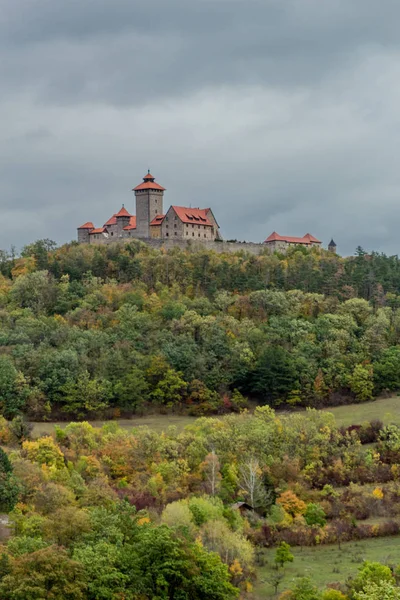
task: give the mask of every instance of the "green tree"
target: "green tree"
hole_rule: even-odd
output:
[[[114,393],[118,400],[118,404],[124,407],[137,408],[141,407],[148,398],[149,386],[141,369],[137,367],[132,367],[130,371],[118,380],[114,387]]]
[[[275,554],[275,563],[283,568],[285,564],[289,562],[293,562],[294,558],[293,554],[291,553],[291,549],[290,545],[285,542],[281,542],[278,547]]]
[[[326,523],[326,515],[323,509],[319,504],[309,503],[304,514],[304,518],[309,526],[317,525],[320,527],[324,527]]]
[[[400,600],[400,588],[396,587],[394,584],[387,581],[383,581],[380,583],[371,583],[366,590],[354,593],[354,600]]]
[[[373,384],[373,369],[371,365],[365,364],[357,364],[348,379],[350,388],[358,400],[363,401],[371,400],[373,397],[374,382]]]
[[[395,581],[390,568],[377,562],[371,562],[365,561],[363,565],[358,570],[358,574],[350,584],[354,594],[362,592],[368,592],[373,584],[379,587],[381,585],[385,583],[394,585]]]
[[[238,597],[238,590],[230,584],[228,568],[221,561],[217,554],[208,552],[198,544],[188,543],[174,537],[170,529],[165,526],[156,528],[150,527],[142,527],[135,544],[130,553],[126,552],[125,556],[126,570],[134,574],[129,586],[130,590],[139,597],[148,598],[171,598],[178,597],[183,600],[232,600]]]
[[[75,414],[79,416],[83,416],[88,413],[95,413],[103,410],[107,408],[110,399],[112,395],[112,388],[111,383],[106,380],[91,379],[89,374],[86,370],[83,374],[78,377],[77,381],[72,382],[68,382],[61,388],[63,405],[63,411]]]
[[[12,359],[6,355],[0,355],[0,408],[2,412],[7,418],[11,418],[24,408],[28,392],[25,380],[22,374],[18,372],[13,363]]]
[[[259,395],[266,396],[276,400],[285,398],[290,392],[298,387],[297,382],[298,375],[296,365],[293,356],[286,350],[279,346],[268,346],[264,351],[258,360],[254,371],[251,377],[251,386],[253,391]]]
[[[321,594],[317,587],[313,584],[310,578],[305,577],[300,579],[295,586],[291,591],[291,595],[288,600],[321,600]]]

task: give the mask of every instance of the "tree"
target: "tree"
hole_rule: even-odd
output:
[[[203,474],[207,484],[208,491],[212,497],[217,493],[220,487],[221,477],[220,468],[220,464],[217,456],[214,450],[213,451],[206,456],[204,461],[201,466]]]
[[[317,588],[312,582],[309,578],[305,577],[306,578],[301,578],[295,586],[291,591],[291,596],[288,598],[291,600],[321,600],[321,594]]]
[[[61,389],[63,396],[62,400],[64,404],[63,409],[66,412],[70,412],[82,416],[88,413],[95,413],[103,410],[107,408],[110,399],[112,395],[112,386],[108,380],[91,379],[88,371],[86,371],[78,377],[77,381],[68,381]]]
[[[42,600],[46,599],[59,600],[86,600],[86,579],[83,566],[70,558],[65,550],[56,546],[52,546],[35,552],[23,555],[12,562],[10,573],[4,576],[0,583],[0,595],[3,600]]]
[[[290,545],[282,541],[278,547],[275,554],[275,563],[282,568],[288,562],[293,562],[294,557],[291,551]]]
[[[221,561],[220,557],[214,553],[208,553],[201,545],[186,542],[182,539],[175,538],[169,528],[165,526],[157,527],[143,526],[138,533],[134,546],[125,553],[124,560],[126,572],[133,574],[129,584],[129,589],[136,597],[151,598],[171,598],[178,597],[184,600],[199,600],[207,598],[207,600],[232,600],[238,597],[238,590],[230,584],[228,568]]]
[[[295,517],[298,515],[301,515],[305,513],[307,509],[307,505],[294,494],[291,490],[286,490],[288,491],[284,492],[278,497],[277,502],[290,516]]]
[[[322,595],[321,600],[348,600],[348,597],[338,590],[332,589],[328,589],[321,593],[323,594]]]
[[[17,371],[11,358],[5,355],[0,355],[0,408],[7,418],[11,418],[18,414],[20,410],[24,408],[28,392],[25,379],[23,375]]]
[[[46,436],[36,440],[30,441],[24,441],[22,444],[22,455],[30,460],[30,461],[35,462],[41,465],[53,466],[59,468],[64,467],[64,456],[60,449],[51,436]]]
[[[20,488],[17,480],[13,475],[13,469],[10,461],[4,450],[0,448],[0,511],[7,512],[11,511],[14,507],[18,499]]]
[[[353,392],[358,400],[363,401],[371,400],[373,397],[374,382],[373,381],[373,366],[366,364],[357,364],[354,369],[348,380],[351,391]]]
[[[114,393],[118,399],[121,406],[137,409],[142,406],[144,402],[148,399],[149,386],[145,378],[143,371],[137,367],[133,367],[128,373],[118,380],[114,387]]]
[[[12,420],[9,424],[9,429],[11,434],[14,439],[18,444],[22,445],[24,441],[28,441],[32,432],[33,426],[23,415],[18,415],[12,419]]]
[[[351,583],[351,588],[354,594],[362,592],[368,592],[372,585],[380,586],[385,583],[387,584],[394,585],[395,581],[390,568],[377,562],[371,562],[365,561],[363,565],[358,570],[358,574]]]
[[[49,265],[49,254],[55,250],[58,244],[52,240],[48,239],[42,239],[32,243],[24,246],[21,252],[21,257],[28,257],[33,256],[35,259],[36,268],[39,270],[47,269]]]
[[[320,527],[324,527],[326,523],[326,515],[323,509],[319,504],[309,503],[304,514],[304,518],[307,524],[307,525],[311,526],[316,525]]]
[[[371,583],[366,590],[354,593],[354,600],[400,600],[400,588],[396,587],[394,584],[387,581],[383,581],[380,583]]]
[[[262,471],[258,460],[254,457],[250,457],[241,464],[240,469],[240,487],[245,493],[248,499],[250,505],[253,509],[264,506],[266,499],[266,494],[262,480]]]
[[[47,270],[42,270],[22,275],[17,278],[11,290],[11,297],[18,306],[24,308],[30,308],[36,316],[44,312],[51,312],[56,301],[57,293],[57,288],[54,280]]]
[[[252,389],[257,394],[278,400],[286,397],[290,392],[298,387],[297,383],[298,375],[296,365],[292,355],[286,350],[279,346],[268,346],[261,355],[252,374]]]

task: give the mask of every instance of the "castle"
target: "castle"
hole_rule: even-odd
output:
[[[141,239],[188,240],[208,242],[222,239],[219,231],[219,227],[211,208],[194,208],[171,205],[164,214],[163,203],[165,188],[158,184],[149,171],[145,176],[142,183],[134,188],[136,204],[136,215],[131,215],[124,206],[99,228],[95,228],[92,222],[88,222],[78,228],[78,243],[104,243],[110,241],[131,238]]]
[[[136,204],[136,215],[130,214],[124,205],[106,221],[102,227],[96,228],[91,221],[78,227],[78,242],[85,243],[98,244],[133,238],[145,240],[153,245],[179,245],[196,242],[206,243],[219,251],[229,251],[244,249],[256,254],[267,248],[272,252],[277,251],[283,253],[292,246],[315,247],[321,247],[321,241],[308,233],[302,237],[282,236],[274,232],[262,243],[232,243],[214,244],[214,242],[223,242],[219,227],[211,208],[194,208],[171,205],[164,214],[163,204],[165,188],[156,182],[149,170],[140,184],[134,188]],[[331,252],[336,253],[336,243],[332,240],[327,248]]]

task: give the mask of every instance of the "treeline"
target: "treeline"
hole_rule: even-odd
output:
[[[312,406],[372,398],[382,392],[400,390],[400,271],[398,258],[359,252],[347,260],[323,251],[291,250],[286,256],[265,254],[256,257],[243,253],[220,255],[210,251],[194,252],[178,250],[163,253],[139,242],[103,247],[72,244],[56,249],[54,243],[43,239],[25,248],[19,258],[3,253],[0,257],[0,410],[9,419],[22,411],[37,419],[63,414],[78,417],[105,414],[117,415],[147,410],[149,405],[184,410],[197,415],[244,409],[249,398],[275,406],[283,404]]]

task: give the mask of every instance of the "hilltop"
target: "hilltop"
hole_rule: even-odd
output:
[[[319,406],[370,399],[383,392],[400,389],[400,352],[398,347],[400,332],[400,264],[398,258],[360,252],[349,260],[321,250],[292,249],[285,255],[266,253],[256,257],[245,252],[220,254],[205,250],[199,252],[155,250],[138,241],[107,246],[69,244],[56,249],[47,239],[25,247],[19,259],[2,253],[0,378],[2,412],[10,419],[21,411],[33,419],[120,416],[156,410],[173,410],[195,415],[239,411],[251,401],[278,406],[286,405]]]

